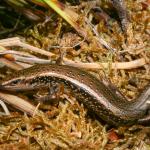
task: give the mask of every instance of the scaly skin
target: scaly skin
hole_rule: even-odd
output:
[[[0,89],[3,90],[19,92],[20,91],[39,90],[44,87],[47,88],[49,87],[50,83],[52,83],[55,85],[62,84],[72,90],[73,94],[77,100],[84,104],[87,108],[96,114],[101,118],[107,122],[116,126],[121,125],[128,125],[136,123],[141,119],[143,119],[149,109],[148,101],[150,100],[150,85],[145,88],[144,90],[135,101],[128,101],[125,97],[121,95],[119,91],[104,83],[99,80],[90,74],[84,71],[74,67],[57,65],[44,64],[42,65],[36,65],[30,68],[25,69],[18,72],[11,76],[1,83]]]
[[[122,30],[125,32],[127,31],[129,20],[128,21],[128,16],[126,8],[125,1],[123,0],[112,0],[113,4],[117,11],[120,19],[121,21]]]

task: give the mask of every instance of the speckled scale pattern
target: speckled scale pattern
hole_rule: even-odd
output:
[[[144,116],[147,110],[146,109],[141,109],[137,107],[136,103],[140,103],[138,101],[135,103],[127,101],[124,97],[122,97],[118,96],[116,90],[114,90],[108,87],[92,75],[88,73],[87,72],[74,67],[57,65],[44,64],[42,65],[36,65],[30,68],[25,69],[15,73],[15,75],[8,78],[4,81],[2,83],[3,86],[7,88],[8,85],[10,89],[14,86],[16,91],[17,89],[21,90],[22,87],[18,84],[11,84],[16,80],[21,80],[21,83],[28,88],[30,86],[34,88],[43,86],[47,86],[51,83],[55,84],[62,83],[67,86],[73,91],[73,95],[75,95],[76,99],[83,103],[87,108],[91,110],[95,113],[101,118],[109,123],[116,125],[125,124],[131,124]]]
[[[129,124],[129,122],[130,121],[119,118],[113,114],[112,113],[112,112],[105,108],[105,106],[101,104],[93,97],[87,92],[80,87],[75,86],[75,85],[68,81],[64,80],[60,78],[53,77],[47,76],[40,76],[42,77],[37,77],[32,80],[31,80],[30,84],[32,85],[41,84],[48,84],[52,82],[54,83],[52,84],[59,83],[63,84],[73,90],[73,94],[79,102],[84,103],[85,106],[90,110],[96,112],[96,115],[97,113],[99,117],[100,115],[102,119],[105,120],[109,120],[109,123],[114,124],[117,122],[118,123]],[[110,116],[113,119],[111,120],[110,121]],[[72,74],[73,72],[71,71],[70,73]],[[84,76],[85,76],[85,74],[81,74]],[[92,88],[92,83],[90,83],[91,85]],[[132,122],[131,120],[130,124]],[[68,73],[67,75],[69,75]]]

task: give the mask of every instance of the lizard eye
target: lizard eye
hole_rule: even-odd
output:
[[[10,83],[13,85],[19,84],[17,83],[21,82],[21,79],[17,79],[13,81]]]

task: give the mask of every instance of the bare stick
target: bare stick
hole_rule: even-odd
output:
[[[0,92],[0,99],[1,99],[5,102],[15,107],[15,108],[19,108],[18,109],[31,115],[33,115],[35,111],[36,107],[31,104],[23,99],[18,97],[14,95],[4,93]]]
[[[86,17],[86,21],[89,26],[93,31],[96,36],[97,41],[110,51],[113,52],[117,51],[115,50],[117,49],[113,48],[101,37],[100,36],[95,27],[93,26],[95,25],[91,25],[93,24],[89,22],[87,18]]]
[[[9,115],[10,115],[10,113],[7,107],[3,101],[1,100],[0,99],[0,104],[3,109],[5,113],[2,114]],[[2,113],[3,112],[0,113],[1,115]]]
[[[63,62],[67,65],[68,65],[81,68],[90,69],[101,69],[111,67],[109,68],[116,69],[131,69],[141,67],[145,65],[146,63],[147,65],[147,63],[144,58],[139,59],[128,62],[122,62],[110,63],[112,64],[108,63],[84,63],[71,61],[71,60]]]
[[[76,67],[88,69],[101,69],[111,67],[113,69],[131,69],[141,67],[148,63],[144,58],[142,58],[128,62],[118,62],[110,63],[112,64],[105,62],[107,63],[89,63],[75,62],[66,58],[65,56],[63,59],[63,63],[66,65],[74,66]],[[5,46],[19,46],[30,49],[31,51],[42,54],[48,56],[53,56],[56,54],[49,52],[48,52],[42,49],[38,48],[35,47],[25,43],[21,42],[19,38],[15,37],[14,38],[4,39],[5,40],[0,40],[0,45]]]
[[[39,53],[46,56],[50,57],[56,55],[52,53],[39,48],[33,46],[20,41],[20,38],[16,37],[13,38],[11,38],[0,40],[0,45],[3,46],[19,46],[24,48],[29,49],[34,52],[37,53]]]
[[[20,70],[24,68],[20,65],[14,62],[8,60],[4,58],[0,58],[0,62],[1,62],[12,69],[16,70]]]

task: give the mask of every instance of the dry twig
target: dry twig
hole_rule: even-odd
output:
[[[111,64],[109,63],[89,63],[75,62],[71,60],[67,59],[69,58],[64,57],[63,59],[63,63],[66,65],[68,65],[81,68],[90,69],[100,69],[107,68],[111,66],[111,69],[131,69],[141,67],[147,64],[146,60],[143,58],[142,58],[128,62],[115,62]],[[13,37],[15,38],[3,39],[5,40],[0,40],[0,45],[3,46],[20,46],[24,48],[29,49],[31,51],[48,56],[50,57],[55,55],[54,53],[48,52],[44,50],[30,45],[20,41],[21,40],[17,37]],[[44,63],[50,62],[48,61],[50,60],[45,61],[47,60],[44,61],[44,59],[40,59],[39,63],[41,60],[43,64]],[[30,60],[26,60],[26,62],[28,61]]]
[[[0,98],[7,103],[10,104],[16,108],[18,108],[18,109],[31,115],[33,115],[35,112],[36,107],[31,104],[23,99],[18,97],[14,95],[4,93],[0,92]]]

